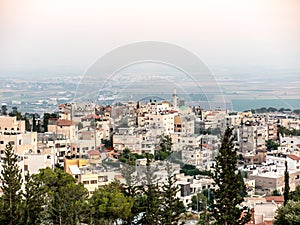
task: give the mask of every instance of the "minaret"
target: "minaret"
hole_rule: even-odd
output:
[[[173,105],[174,109],[177,109],[177,97],[176,88],[174,88],[173,97]]]

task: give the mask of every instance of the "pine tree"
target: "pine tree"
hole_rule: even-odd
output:
[[[131,209],[133,205],[133,199],[129,196],[125,196],[122,191],[122,186],[119,181],[114,181],[114,182],[99,188],[95,190],[92,196],[89,200],[90,215],[89,224],[94,225],[102,224],[105,225],[115,224],[122,221],[127,220],[131,213]]]
[[[227,128],[223,137],[220,149],[218,154],[216,160],[215,172],[213,176],[214,181],[218,188],[215,191],[215,202],[212,207],[213,215],[216,221],[216,224],[229,225],[242,225],[247,223],[250,219],[250,214],[249,210],[245,217],[241,217],[243,211],[244,210],[238,207],[243,200],[243,196],[241,196],[240,191],[243,189],[241,180],[236,172],[237,156],[236,150],[234,148],[234,138],[232,134],[233,129]]]
[[[88,193],[82,184],[76,184],[76,179],[59,168],[51,169],[47,168],[45,169],[41,169],[36,179],[42,183],[42,189],[40,190],[43,194],[45,205],[45,211],[41,214],[43,214],[43,220],[50,224],[65,225],[69,225],[78,224],[85,219],[85,204],[87,199]]]
[[[172,172],[170,164],[167,164],[166,170],[168,175],[167,180],[168,181],[163,184],[162,189],[163,193],[162,194],[162,224],[167,225],[177,224],[181,214],[185,212],[185,207],[178,197],[176,197],[177,193],[180,189],[176,184],[177,179],[175,174],[172,174]]]
[[[143,187],[141,189],[143,195],[141,199],[140,198],[141,204],[140,202],[143,213],[143,215],[141,219],[137,224],[149,225],[156,224],[161,224],[161,220],[162,220],[160,212],[161,203],[162,201],[162,197],[159,189],[158,180],[155,174],[154,175],[155,169],[156,168],[151,167],[150,159],[149,158],[147,153],[147,160],[145,176],[145,183],[143,183]]]
[[[288,201],[286,205],[281,207],[277,210],[277,214],[275,218],[274,225],[299,225],[300,223],[300,202],[298,201]]]
[[[2,163],[3,169],[1,172],[2,186],[3,195],[1,196],[0,203],[0,224],[15,225],[22,224],[22,190],[21,192],[22,179],[18,164],[18,156],[14,152],[12,145],[8,144],[5,149],[4,153],[3,164]]]
[[[135,217],[137,217],[141,212],[139,201],[140,196],[138,192],[137,180],[135,175],[134,174],[136,170],[134,166],[127,164],[124,163],[122,166],[121,173],[125,180],[125,184],[122,188],[122,190],[125,196],[130,197],[133,199],[133,207],[131,207],[131,213],[128,217],[123,220],[123,224],[131,225],[133,222]],[[130,150],[129,153],[130,155]]]
[[[31,175],[27,174],[25,177],[26,185],[25,183],[24,202],[24,225],[33,225],[40,224],[41,222],[41,214],[43,211],[43,205],[44,201],[43,196],[41,189],[41,184],[42,183],[37,180],[35,175]]]
[[[287,161],[285,161],[285,168],[284,179],[285,183],[284,192],[284,206],[286,205],[289,199],[289,194],[290,190],[289,183],[289,177],[288,168]]]

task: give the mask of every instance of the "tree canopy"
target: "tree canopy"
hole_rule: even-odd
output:
[[[213,176],[214,181],[218,188],[215,191],[215,202],[212,207],[213,216],[216,220],[216,224],[235,225],[242,225],[247,223],[250,219],[250,213],[249,209],[241,208],[240,205],[243,201],[243,196],[240,191],[244,188],[239,175],[236,170],[237,158],[237,153],[234,147],[234,137],[232,133],[232,128],[227,128],[222,139],[221,146],[218,154],[215,160],[216,160],[215,172]],[[243,210],[247,210],[246,216],[241,217]]]

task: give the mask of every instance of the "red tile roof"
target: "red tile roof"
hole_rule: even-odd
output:
[[[72,121],[64,119],[58,119],[57,121],[57,125],[60,126],[70,126],[74,124]]]
[[[208,144],[202,144],[202,147],[209,149],[212,149],[212,146]]]
[[[284,202],[284,196],[268,196],[266,197],[265,197],[267,202],[272,202],[273,201],[277,204],[283,204]]]
[[[91,150],[87,152],[89,155],[100,155],[100,152],[96,150]]]
[[[289,158],[293,160],[300,160],[300,157],[299,157],[295,155],[289,154],[291,155],[288,155]]]
[[[84,119],[93,119],[91,118],[95,119],[99,119],[101,117],[97,115],[88,115],[81,118]]]

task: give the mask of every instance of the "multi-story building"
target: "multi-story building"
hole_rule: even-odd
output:
[[[246,122],[245,124],[239,127],[237,132],[238,140],[239,151],[244,154],[256,154],[257,149],[258,150],[265,150],[266,148],[265,144],[266,138],[266,131],[265,127],[259,126],[256,125],[249,122]]]
[[[4,116],[0,116],[0,155],[3,155],[4,151],[5,148],[8,143],[12,144],[17,154],[21,155],[25,153],[37,153],[37,133],[35,132],[29,132],[25,130],[25,121],[19,121],[14,117]]]
[[[62,119],[50,118],[48,124],[48,132],[51,132],[59,136],[61,135],[68,139],[72,141],[73,140],[76,138],[76,129],[75,124],[74,122],[70,120]]]
[[[253,171],[253,172],[249,177],[250,179],[254,179],[255,181],[256,189],[258,189],[264,193],[268,194],[272,194],[272,192],[276,190],[280,193],[283,193],[285,184],[284,179],[284,168],[276,167],[275,169],[269,170],[266,168],[263,170],[258,171],[258,170]],[[289,174],[289,181],[290,191],[294,191],[297,186],[300,185],[300,170],[288,170]]]

